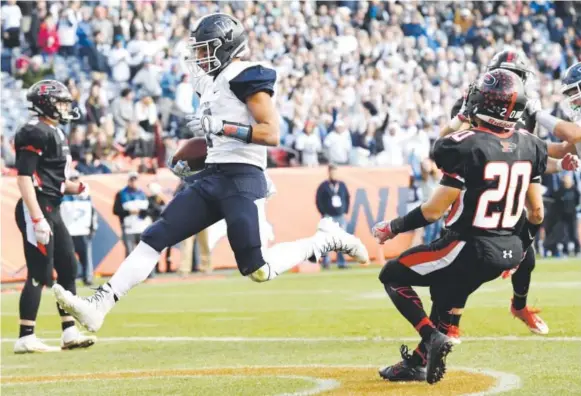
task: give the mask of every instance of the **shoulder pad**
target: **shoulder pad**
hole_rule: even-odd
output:
[[[245,102],[248,97],[258,92],[266,92],[273,97],[275,90],[275,85],[277,78],[276,70],[264,66],[260,64],[255,64],[249,63],[248,66],[241,70],[239,73],[229,80],[229,84],[232,91],[240,101]]]

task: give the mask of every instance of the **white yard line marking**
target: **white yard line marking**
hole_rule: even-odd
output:
[[[309,343],[340,342],[387,342],[410,341],[418,341],[418,337],[366,337],[362,336],[344,337],[231,337],[227,336],[221,337],[196,337],[186,336],[164,337],[151,337],[135,336],[133,337],[99,337],[98,342],[208,342],[245,342],[249,343],[258,342],[262,343],[267,342],[279,343],[284,342]],[[463,342],[500,341],[520,342],[524,341],[541,342],[581,342],[581,337],[577,336],[567,337],[520,336],[485,336],[481,337],[461,337]],[[2,338],[1,343],[15,342],[17,338]],[[46,341],[60,341],[60,338],[42,338]]]
[[[62,379],[55,375],[53,379],[31,382],[30,384],[88,381],[112,381],[129,380],[147,378],[166,378],[170,377],[191,378],[220,377],[240,378],[257,377],[269,377],[295,379],[312,382],[315,386],[306,390],[290,393],[279,394],[275,396],[301,396],[314,395],[336,389],[340,387],[341,383],[334,379],[325,379],[307,376],[289,375],[254,375],[216,374],[212,373],[204,374],[182,374],[178,372],[174,375],[155,375],[155,371],[148,372],[131,370],[106,373],[90,373],[98,377],[101,374],[114,374],[135,373],[135,375],[123,378],[75,378],[74,380]],[[451,369],[471,373],[487,375],[495,379],[496,383],[493,387],[485,391],[465,394],[465,396],[483,396],[497,394],[518,389],[522,386],[521,378],[514,374],[494,370],[482,369],[477,369],[461,367],[451,367]],[[374,369],[379,366],[367,365],[331,365],[309,364],[307,365],[260,366],[246,366],[242,367],[238,366],[228,367],[203,367],[198,370],[224,370],[247,369],[265,369],[270,368],[274,369],[289,368],[332,368]],[[26,385],[26,382],[5,383],[3,386],[9,386]],[[78,373],[79,377],[84,374]],[[5,378],[11,378],[10,375]]]
[[[481,396],[497,394],[521,388],[522,384],[520,377],[514,374],[494,370],[482,369],[458,368],[457,369],[471,373],[488,375],[496,379],[496,384],[491,388],[486,391],[466,394],[472,396]]]

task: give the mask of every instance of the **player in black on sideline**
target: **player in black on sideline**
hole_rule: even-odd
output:
[[[17,183],[22,197],[16,205],[15,214],[17,225],[23,236],[24,250],[27,268],[27,278],[20,297],[19,309],[20,321],[20,334],[14,346],[14,353],[51,352],[68,349],[89,347],[95,343],[96,337],[82,335],[75,325],[74,318],[57,306],[62,322],[61,348],[48,346],[36,337],[34,330],[43,287],[52,285],[53,267],[57,273],[57,282],[72,292],[76,292],[75,282],[77,271],[77,262],[75,257],[72,239],[61,218],[59,208],[63,194],[88,194],[88,186],[82,183],[75,183],[67,179],[72,166],[67,140],[58,123],[65,123],[78,116],[78,109],[71,110],[72,98],[67,88],[58,81],[44,80],[32,85],[27,94],[27,99],[31,105],[30,110],[39,117],[33,118],[18,131],[15,137]]]
[[[531,280],[531,276],[536,264],[535,251],[530,240],[524,257],[517,269],[503,274],[503,278],[511,275],[513,291],[510,310],[513,316],[519,319],[535,334],[548,334],[549,330],[547,325],[538,314],[540,309],[527,306],[527,298]],[[488,65],[487,71],[500,69],[509,70],[518,75],[523,83],[527,82],[531,74],[528,67],[528,62],[522,54],[512,50],[505,50],[496,54]],[[547,143],[547,150],[549,156],[546,173],[555,173],[565,170],[576,170],[576,161],[571,150],[563,150],[563,145],[559,143]],[[451,111],[451,120],[447,128],[442,131],[440,136],[445,136],[450,133],[469,127],[467,114],[466,95],[457,100]],[[538,111],[531,104],[535,102],[529,101],[522,115],[514,127],[534,134]],[[448,318],[448,335],[453,336],[457,343],[459,343],[459,323],[465,302],[454,308]],[[523,237],[527,237],[529,228],[537,228],[528,223],[523,213],[518,226]]]
[[[375,224],[373,232],[378,242],[382,243],[400,233],[423,227],[439,219],[452,206],[445,235],[431,244],[413,247],[385,264],[379,277],[395,306],[420,334],[422,341],[411,357],[405,354],[403,361],[380,371],[381,377],[392,381],[427,380],[429,384],[439,381],[445,373],[445,359],[452,347],[452,340],[436,327],[441,309],[455,306],[457,296],[467,296],[484,283],[498,277],[502,272],[516,267],[520,262],[524,249],[517,229],[519,220],[526,204],[530,223],[539,226],[543,219],[543,206],[540,179],[547,165],[546,143],[530,134],[512,129],[524,110],[527,102],[523,83],[515,73],[499,69],[485,74],[472,89],[468,98],[469,120],[475,127],[452,134],[436,141],[433,154],[436,164],[444,173],[440,185],[427,202],[400,218]],[[411,286],[429,286],[434,308],[430,317],[426,315],[421,300]]]

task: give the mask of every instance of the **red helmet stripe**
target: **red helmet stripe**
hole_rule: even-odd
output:
[[[512,112],[516,103],[517,98],[518,96],[518,92],[513,92],[510,102],[509,106],[505,115],[504,119],[507,120]]]

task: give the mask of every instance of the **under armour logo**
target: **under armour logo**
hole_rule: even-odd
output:
[[[507,250],[503,250],[503,258],[511,258],[513,257],[512,252],[512,250],[506,251]]]

